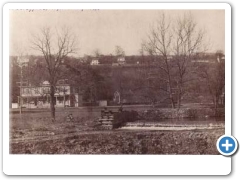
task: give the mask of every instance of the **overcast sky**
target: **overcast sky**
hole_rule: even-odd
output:
[[[114,54],[115,45],[118,45],[122,47],[127,55],[132,55],[139,54],[140,45],[142,41],[146,36],[150,28],[150,25],[157,20],[162,10],[83,10],[85,11],[77,10],[59,10],[61,11],[53,10],[35,10],[30,12],[26,10],[10,10],[10,55],[16,55],[20,51],[17,49],[23,49],[29,55],[38,53],[30,48],[30,44],[31,34],[35,34],[38,33],[40,28],[45,27],[59,28],[65,26],[69,27],[77,37],[78,45],[80,49],[77,53],[77,56],[82,56],[85,54],[93,54],[94,49],[99,49],[102,54]],[[217,50],[225,50],[225,15],[224,10],[192,10],[191,14],[198,24],[199,28],[204,29],[207,33],[207,39],[211,39],[211,51],[214,52]],[[178,10],[164,10],[167,16],[173,19],[190,11]]]

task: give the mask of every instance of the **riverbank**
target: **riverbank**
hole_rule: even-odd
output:
[[[70,111],[66,110],[62,111],[57,111],[56,116],[56,120],[54,123],[51,121],[49,112],[39,112],[22,114],[22,119],[19,114],[11,114],[10,123],[10,148],[9,150],[11,154],[218,154],[215,143],[219,137],[224,134],[224,122],[221,117],[213,120],[210,118],[204,118],[196,121],[192,118],[178,119],[156,119],[163,129],[154,130],[142,129],[130,129],[98,130],[96,127],[96,121],[102,112],[87,110],[80,111],[77,109],[71,112],[73,115],[74,119],[70,121],[66,121],[66,116]],[[145,121],[138,120],[133,123],[142,123],[141,126],[155,124],[157,122],[149,120]],[[201,125],[212,127],[207,129],[193,128],[196,126],[203,126]],[[184,128],[173,129],[176,125],[180,126],[188,125],[188,129]],[[138,109],[138,113],[147,111],[146,110]]]

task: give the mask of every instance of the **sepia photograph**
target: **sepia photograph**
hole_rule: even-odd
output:
[[[219,155],[216,145],[218,138],[225,134],[225,9],[9,9],[9,81],[9,154],[32,154],[109,155]]]

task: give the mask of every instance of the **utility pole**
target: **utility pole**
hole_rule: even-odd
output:
[[[29,61],[28,59],[24,59],[22,56],[22,54],[19,58],[18,56],[18,62],[20,69],[20,89],[19,104],[19,109],[20,117],[22,117],[22,106],[23,100],[22,96],[23,80],[23,66]]]
[[[22,77],[23,79],[22,73],[22,69],[23,65],[21,62],[20,65],[21,70],[20,77],[20,117],[22,114]]]

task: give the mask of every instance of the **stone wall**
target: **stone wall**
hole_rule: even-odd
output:
[[[156,109],[157,108],[149,110],[142,111],[138,111],[139,119],[146,120],[166,119],[170,119],[189,118],[197,118],[216,117],[224,117],[225,115],[225,110],[224,108],[220,108],[215,111],[215,109],[211,108],[184,108],[178,109],[166,108]]]

